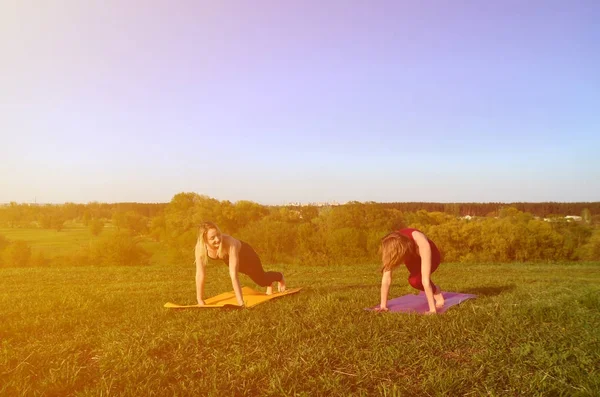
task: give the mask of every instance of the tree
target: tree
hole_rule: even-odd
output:
[[[600,260],[600,229],[596,229],[593,233],[587,242],[578,249],[578,257],[581,259],[591,261],[596,261]]]
[[[0,235],[0,267],[3,267],[4,265],[3,252],[7,246],[8,247],[10,245],[10,241],[3,235]]]
[[[104,227],[104,223],[102,220],[98,219],[91,219],[93,220],[89,221],[89,225],[90,231],[93,236],[99,236],[102,231]]]
[[[51,260],[44,255],[43,252],[34,252],[32,256],[30,261],[30,265],[33,267],[45,267],[50,265],[51,261]]]
[[[367,256],[366,254],[367,236],[359,230],[351,228],[341,228],[332,231],[328,234],[326,242],[329,255],[335,258],[335,262],[345,262],[366,260]]]
[[[126,211],[124,219],[124,224],[125,228],[129,230],[132,235],[145,235],[148,231],[148,218],[133,211]]]
[[[166,222],[164,214],[160,214],[152,218],[150,222],[150,236],[157,241],[163,241],[166,237]]]
[[[239,231],[239,238],[247,242],[254,247],[256,251],[265,262],[290,261],[293,257],[297,233],[297,229],[293,227],[291,223],[280,221],[274,216],[263,218],[261,221],[252,223]]]
[[[449,215],[456,216],[454,217],[458,217],[461,215],[461,211],[460,204],[458,203],[448,203],[444,205],[444,210],[443,212]]]
[[[23,267],[27,267],[30,263],[32,252],[30,245],[25,241],[18,240],[11,243],[8,247],[4,249],[3,256],[3,261],[5,266]]]
[[[267,208],[257,203],[250,201],[242,200],[235,203],[234,208],[234,217],[235,225],[236,229],[240,229],[246,227],[248,224],[259,221],[269,214],[269,212]]]
[[[7,212],[7,219],[9,227],[14,228],[21,225],[23,216],[22,206],[15,202],[11,202],[6,210]]]
[[[116,211],[118,212],[113,213],[112,218],[112,223],[115,228],[119,231],[126,228],[126,217],[124,212]]]
[[[325,240],[321,237],[321,233],[318,225],[314,222],[306,222],[299,225],[297,229],[297,235],[295,256],[300,263],[313,265],[318,264],[328,264],[331,259],[327,254],[327,249]]]
[[[7,239],[4,235],[0,235],[0,253],[10,244],[10,240]]]
[[[82,219],[82,221],[85,226],[89,226],[89,224],[92,219],[91,211],[88,209],[86,209],[83,214]]]
[[[101,266],[138,266],[149,265],[150,255],[144,248],[140,246],[138,241],[126,232],[121,232],[104,238],[93,245],[90,259],[93,264]]]
[[[592,219],[592,215],[590,210],[588,208],[584,208],[581,213],[582,220],[586,223],[591,223]]]
[[[59,232],[63,230],[66,221],[62,216],[58,215],[52,218],[52,228]]]

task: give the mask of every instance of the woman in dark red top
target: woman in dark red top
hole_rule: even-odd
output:
[[[441,261],[440,253],[436,245],[417,229],[405,228],[386,235],[381,241],[382,267],[381,299],[378,311],[387,311],[387,301],[393,270],[403,262],[409,271],[408,280],[411,286],[425,292],[427,299],[430,313],[436,313],[436,308],[444,306],[444,300],[440,288],[431,282],[431,275],[437,268]]]

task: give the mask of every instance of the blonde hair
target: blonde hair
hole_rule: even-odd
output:
[[[209,258],[208,254],[207,243],[206,237],[208,232],[213,229],[217,230],[221,235],[222,233],[216,224],[212,222],[207,221],[202,223],[199,227],[198,236],[195,249],[197,251],[199,248],[201,251],[201,256],[205,264],[207,263]],[[218,257],[222,257],[223,241],[221,238],[221,242],[218,249]]]
[[[392,270],[402,263],[407,256],[413,255],[416,251],[416,249],[414,241],[408,237],[398,232],[392,232],[381,239],[380,252],[382,259],[382,264],[381,271],[388,271]]]

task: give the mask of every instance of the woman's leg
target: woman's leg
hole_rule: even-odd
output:
[[[421,291],[425,291],[422,282],[422,277],[421,273],[416,273],[414,274],[410,274],[408,278],[408,282],[412,287]],[[441,289],[430,280],[430,283],[433,289],[434,294],[434,298],[436,307],[440,308],[444,306],[444,300]]]
[[[283,274],[279,272],[274,272],[272,271],[266,272],[261,268],[259,269],[253,269],[252,271],[245,273],[258,285],[263,287],[267,287],[267,294],[272,294],[272,284],[277,281],[279,286],[279,291],[285,291],[285,284]]]
[[[408,279],[409,284],[414,288],[421,291],[425,291],[422,283],[422,277],[421,273],[410,273]]]
[[[439,286],[436,286],[434,290],[434,296],[435,304],[437,308],[440,308],[444,306],[445,302],[441,289]]]
[[[433,286],[434,298],[435,304],[437,308],[439,308],[443,307],[445,303],[441,288],[437,286],[431,281],[431,285]],[[433,258],[432,259],[432,269],[431,273],[433,274],[434,271],[439,267],[441,259],[439,253]]]
[[[424,288],[422,282],[422,274],[420,273],[411,273],[410,275],[409,273],[408,281],[411,286],[416,289],[424,292]],[[430,278],[430,283],[434,292],[434,294],[441,293],[441,290],[439,290],[439,287],[434,284]]]
[[[244,252],[243,257],[243,264],[240,260],[240,272],[241,272],[247,275],[257,284],[263,287],[267,287],[267,293],[272,293],[272,284],[275,282],[279,282],[279,291],[285,290],[285,284],[283,274],[279,272],[275,272],[271,271],[265,272],[259,257],[250,247],[243,247],[250,252]]]
[[[422,275],[419,271],[419,273],[410,273],[408,279],[409,284],[414,288],[421,291],[425,291],[422,282]],[[434,298],[437,308],[444,306],[444,300],[441,288],[433,283],[430,277],[430,283],[432,287],[434,294]],[[439,261],[433,261],[431,273],[433,273],[439,266]]]

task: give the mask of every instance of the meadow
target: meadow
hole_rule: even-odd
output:
[[[195,303],[194,272],[192,264],[168,265],[164,263],[143,267],[0,268],[0,309],[0,396],[128,395],[132,396],[195,395],[303,395],[426,395],[541,395],[592,396],[600,393],[600,263],[497,264],[443,264],[433,278],[446,290],[478,294],[477,299],[464,302],[441,316],[366,312],[364,308],[378,303],[379,276],[377,264],[315,266],[267,265],[284,271],[290,287],[304,287],[300,293],[242,310],[171,310],[163,308],[164,302]],[[208,268],[207,296],[231,290],[226,267],[214,262]],[[394,281],[391,297],[412,292],[401,271]],[[242,285],[255,286],[246,276],[241,276]]]
[[[10,241],[26,241],[31,248],[33,254],[41,254],[52,262],[49,266],[62,266],[61,259],[72,255],[82,248],[88,247],[102,239],[114,236],[117,232],[117,229],[109,223],[106,223],[100,235],[96,236],[92,235],[89,228],[79,223],[70,222],[60,231],[50,229],[32,228],[0,228],[0,236],[3,236]],[[147,237],[138,236],[134,238],[139,241],[139,245],[151,255],[150,260],[152,264],[168,263],[170,259],[165,246]]]
[[[35,252],[40,252],[50,257],[62,255],[68,255],[82,245],[87,244],[94,239],[88,228],[78,225],[71,224],[60,231],[50,229],[32,228],[0,228],[0,234],[13,241],[18,240],[25,241],[30,244]],[[112,233],[114,229],[110,227],[103,231],[103,235]]]

